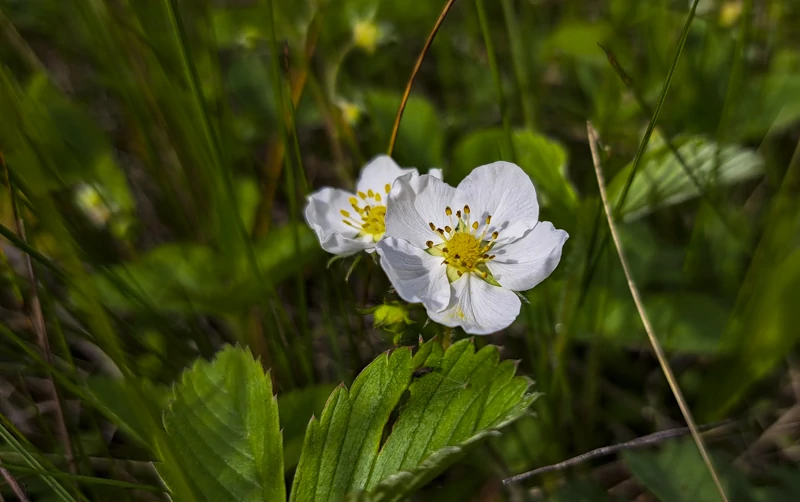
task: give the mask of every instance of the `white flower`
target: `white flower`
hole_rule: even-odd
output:
[[[508,327],[519,314],[521,303],[515,292],[531,289],[548,277],[558,264],[568,233],[557,229],[549,222],[538,222],[539,208],[535,189],[529,177],[516,165],[506,162],[496,162],[475,169],[455,188],[431,176],[403,176],[395,182],[389,195],[389,209],[385,219],[386,234],[377,247],[382,266],[400,296],[409,303],[423,303],[431,320],[450,327],[460,326],[470,334],[489,334]]]
[[[388,195],[393,182],[400,176],[407,175],[413,178],[419,177],[417,168],[401,168],[388,156],[382,155],[376,157],[365,166],[357,183],[355,194],[339,189],[326,187],[310,195],[305,210],[305,217],[308,224],[316,233],[324,250],[337,255],[349,255],[361,251],[374,252],[376,243],[383,237],[385,230],[384,220]],[[430,169],[430,176],[441,178],[441,169]]]

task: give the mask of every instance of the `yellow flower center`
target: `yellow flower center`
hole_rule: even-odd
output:
[[[374,191],[370,189],[366,193],[359,191],[357,197],[350,197],[349,201],[354,212],[341,209],[340,214],[344,217],[343,222],[359,231],[358,237],[367,236],[374,242],[378,242],[383,236],[385,232],[385,221],[386,207],[383,203],[384,196],[379,192]],[[386,195],[391,191],[391,185],[387,184],[383,187]]]
[[[495,282],[486,264],[496,257],[489,254],[494,245],[500,233],[496,231],[487,237],[488,230],[491,220],[491,214],[485,218],[482,232],[478,233],[481,227],[480,221],[471,221],[470,209],[468,205],[462,210],[456,211],[454,221],[453,212],[449,206],[445,210],[445,214],[449,218],[451,225],[446,225],[444,229],[437,227],[430,221],[429,225],[430,229],[438,234],[443,243],[435,245],[433,240],[426,242],[428,253],[445,258],[442,264],[447,266],[447,275],[451,282],[456,280],[464,274],[471,272],[490,282]]]

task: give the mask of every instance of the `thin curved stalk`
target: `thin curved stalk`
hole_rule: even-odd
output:
[[[431,32],[416,62],[406,86],[394,123],[387,154],[391,156],[394,149],[398,132],[404,109],[407,103],[414,81],[423,61],[429,50],[444,20],[455,2],[455,0],[448,0],[444,7]]]
[[[632,297],[651,345],[689,429],[707,468],[712,477],[723,502],[729,502],[726,494],[711,460],[687,403],[679,386],[662,347],[656,336],[653,328],[644,306],[638,290],[632,278],[629,268],[614,221],[613,211],[608,199],[597,146],[598,136],[591,123],[587,122],[587,134],[599,190],[610,232],[613,241]]]

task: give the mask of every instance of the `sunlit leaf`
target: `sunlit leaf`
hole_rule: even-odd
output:
[[[628,193],[621,211],[625,218],[629,220],[635,219],[647,214],[658,208],[675,204],[699,196],[700,192],[677,158],[672,153],[667,146],[654,135]],[[701,187],[734,184],[757,176],[762,172],[763,161],[759,155],[751,150],[729,145],[720,147],[715,143],[700,137],[694,137],[686,139],[673,141],[689,170]],[[621,195],[627,178],[632,168],[631,163],[614,177],[608,188],[608,195],[611,203],[615,205]]]
[[[427,483],[464,455],[469,447],[521,416],[537,395],[526,393],[530,383],[526,378],[514,377],[515,365],[510,361],[499,363],[497,347],[487,346],[476,353],[472,340],[462,340],[444,351],[437,340],[422,345],[414,358],[405,347],[381,356],[359,375],[350,390],[340,386],[331,396],[321,418],[310,423],[293,488],[292,501],[337,500],[351,491],[350,500],[400,501]],[[381,436],[393,409],[407,388],[410,393],[408,401],[400,407],[399,415],[382,447]],[[412,368],[429,368],[423,375],[412,378]]]
[[[174,396],[164,416],[164,425],[177,453],[178,465],[161,465],[158,470],[169,486],[174,471],[180,470],[188,480],[198,500],[219,501],[285,501],[285,495],[282,447],[282,437],[279,426],[277,398],[273,395],[270,379],[247,349],[228,347],[218,354],[213,362],[199,361],[190,369],[185,372],[174,390]]]

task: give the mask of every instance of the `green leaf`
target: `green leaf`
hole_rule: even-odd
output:
[[[644,299],[644,303],[655,331],[666,350],[697,354],[713,354],[729,347],[720,346],[720,340],[729,318],[730,308],[717,298],[691,291],[656,292],[647,294]],[[597,339],[598,335],[605,341],[620,346],[647,346],[647,338],[630,296],[625,289],[610,293],[605,308],[606,313],[600,334],[596,331],[597,320],[593,318],[587,319],[588,325],[581,335],[585,339]]]
[[[316,237],[305,224],[296,228],[299,233],[299,252],[295,251],[292,233],[294,227],[287,225],[273,230],[263,239],[253,244],[255,257],[265,282],[261,282],[252,271],[245,255],[236,260],[228,259],[208,247],[196,244],[169,244],[153,249],[136,261],[112,267],[103,273],[94,274],[94,279],[106,306],[129,311],[196,312],[224,314],[239,312],[263,298],[268,287],[273,287],[312,261],[321,252]],[[241,213],[248,211],[246,198],[239,199]],[[247,189],[244,184],[239,190],[244,195]],[[75,295],[74,300],[80,302],[80,298]]]
[[[642,164],[631,186],[620,214],[624,215],[626,220],[632,220],[648,214],[658,208],[676,204],[700,195],[699,191],[678,160],[661,139],[654,136],[642,160]],[[748,149],[729,145],[720,147],[715,143],[700,137],[691,137],[686,139],[673,141],[692,174],[702,187],[716,185],[731,185],[757,176],[762,173],[763,161],[758,154]],[[608,192],[610,202],[615,205],[620,197],[627,178],[633,166],[632,162],[619,172],[609,185]]]
[[[163,386],[157,386],[144,379],[133,382],[97,375],[87,380],[86,384],[91,395],[96,401],[95,405],[99,408],[127,433],[146,446],[150,446],[148,442],[150,435],[148,428],[148,423],[157,422],[158,412],[166,408],[168,397],[168,389]],[[128,389],[129,385],[138,385],[142,395],[148,396],[151,407],[144,409],[137,408],[128,397]],[[155,420],[145,421],[142,417],[142,413],[152,413]]]
[[[402,166],[420,167],[420,172],[426,172],[428,168],[441,166],[444,141],[443,125],[436,110],[428,100],[413,94],[408,100],[399,129],[393,158]],[[394,121],[401,99],[401,94],[382,91],[370,91],[364,97],[367,109],[371,117],[373,129],[372,143],[375,151],[384,151],[388,145]]]
[[[566,56],[587,61],[593,61],[597,63],[605,62],[605,57],[598,47],[598,43],[603,44],[612,33],[612,29],[607,23],[578,21],[563,21],[554,32],[550,34],[541,46],[541,58],[546,59],[561,56]]]
[[[4,145],[4,152],[8,164],[34,193],[40,194],[69,187],[79,182],[97,184],[106,194],[113,206],[127,210],[133,209],[133,200],[125,176],[116,163],[108,139],[87,113],[58,90],[44,73],[38,73],[29,79],[24,87],[20,87],[13,78],[0,69],[0,107],[10,114],[16,114],[21,118],[0,123],[0,140]]]
[[[797,293],[800,289],[800,251],[796,251],[781,261],[768,266],[769,272],[760,279],[761,283],[752,293],[752,299],[747,302],[741,316],[737,316],[729,329],[723,336],[723,342],[735,347],[735,351],[728,357],[717,362],[709,369],[698,415],[706,417],[724,416],[731,407],[736,404],[757,381],[766,376],[783,360],[800,339],[797,327],[800,323],[800,311],[797,307]],[[781,234],[781,238],[785,239],[786,234]]]
[[[701,457],[696,445],[691,439],[666,442],[660,451],[644,451],[628,450],[623,453],[624,462],[635,478],[662,502],[719,502],[720,496],[713,480]],[[735,472],[728,462],[720,456],[714,456],[714,464],[727,495],[734,500],[752,500],[746,494],[752,490],[744,476]]]
[[[270,378],[247,349],[228,347],[219,353],[213,362],[199,361],[184,373],[179,383],[175,386],[173,399],[164,415],[164,425],[174,447],[179,465],[161,465],[158,470],[169,487],[174,471],[181,471],[190,484],[198,500],[265,501],[285,501],[282,443],[282,437],[279,426],[277,398],[273,396]]]
[[[526,392],[531,382],[522,377],[514,377],[515,365],[510,361],[499,363],[498,349],[490,344],[476,353],[472,340],[460,340],[445,352],[436,339],[423,345],[412,359],[408,348],[398,349],[390,355],[382,355],[361,373],[350,390],[340,386],[331,396],[320,420],[313,420],[309,426],[292,493],[292,501],[338,500],[349,492],[348,500],[400,501],[420,488],[466,454],[468,448],[522,415],[537,395]],[[400,407],[396,422],[388,424],[391,413],[407,388],[409,393],[408,401]],[[423,368],[431,370],[412,379],[412,368]],[[381,435],[388,427],[392,431],[381,448]]]
[[[390,354],[383,354],[370,364],[357,378],[349,391],[342,385],[332,393],[319,420],[314,419],[309,423],[291,495],[291,501],[338,500],[352,489],[364,487],[373,467],[385,424],[407,387],[412,374],[411,355],[409,348],[402,348]]]

